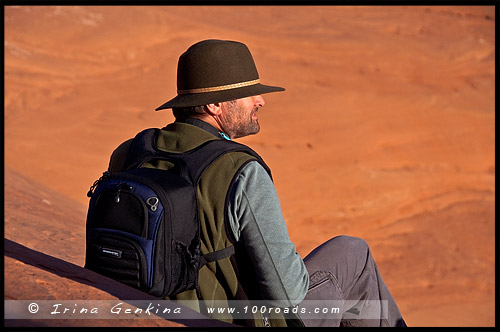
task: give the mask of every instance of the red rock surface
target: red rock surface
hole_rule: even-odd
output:
[[[113,297],[112,292],[91,286],[62,274],[63,267],[80,272],[84,255],[84,231],[88,188],[107,166],[110,153],[120,143],[144,128],[163,126],[174,119],[169,111],[153,112],[155,108],[175,95],[177,57],[192,43],[209,37],[244,41],[252,51],[263,83],[286,86],[287,92],[264,95],[267,104],[260,112],[261,133],[239,140],[258,151],[271,167],[290,235],[302,256],[329,238],[343,233],[364,238],[369,244],[383,276],[410,326],[495,326],[494,232],[495,202],[495,7],[478,6],[405,6],[383,7],[304,6],[110,7],[5,6],[5,228],[6,248],[22,248],[59,266],[55,271],[26,262],[27,258],[5,251],[5,299],[58,298],[73,295]],[[106,326],[117,322],[103,321]]]

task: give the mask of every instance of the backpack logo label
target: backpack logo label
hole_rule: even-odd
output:
[[[101,253],[117,258],[121,258],[122,252],[123,251],[117,250],[106,248],[101,248]]]

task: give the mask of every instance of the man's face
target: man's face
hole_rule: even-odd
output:
[[[222,113],[220,117],[224,129],[231,139],[242,137],[258,133],[260,130],[257,113],[259,108],[265,105],[264,98],[260,95],[256,95],[222,103]]]

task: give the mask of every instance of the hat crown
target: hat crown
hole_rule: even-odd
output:
[[[199,42],[193,45],[184,52],[179,58],[177,72],[177,85],[178,91],[196,89],[209,88],[251,81],[259,79],[258,72],[251,54],[246,45],[240,42],[211,39]]]

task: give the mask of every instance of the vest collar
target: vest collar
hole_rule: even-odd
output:
[[[176,120],[176,122],[178,122],[190,124],[205,130],[206,131],[219,138],[230,140],[228,136],[225,133],[221,132],[211,125],[206,122],[196,118],[190,117],[184,120]]]

